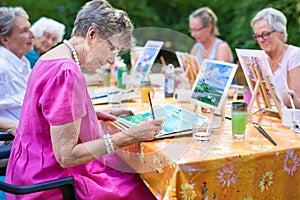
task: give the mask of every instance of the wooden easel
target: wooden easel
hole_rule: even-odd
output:
[[[189,54],[185,54],[184,57],[184,63],[185,71],[185,75],[187,78],[190,84],[190,88],[192,88],[198,73],[193,65],[191,58],[187,55]]]
[[[249,74],[247,78],[251,81],[248,82],[251,83],[249,86],[252,93],[252,96],[248,110],[249,115],[253,107],[254,101],[254,99],[256,103],[259,110],[261,110],[261,103],[259,100],[258,95],[258,91],[262,97],[263,103],[266,109],[271,109],[272,107],[270,100],[268,96],[268,91],[273,100],[277,109],[280,118],[282,118],[282,112],[281,107],[275,94],[269,79],[270,78],[266,76],[263,81],[260,71],[256,65],[251,65],[251,69],[254,76],[254,80]]]

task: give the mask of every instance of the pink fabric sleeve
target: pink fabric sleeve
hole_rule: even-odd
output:
[[[297,54],[299,55],[296,54],[292,55],[288,61],[288,69],[286,70],[290,71],[295,68],[300,66],[300,58],[299,54]]]
[[[39,102],[44,116],[51,125],[59,125],[74,121],[78,119],[83,117],[86,113],[84,101],[81,101],[81,98],[85,95],[84,91],[84,87],[80,83],[80,79],[77,73],[73,69],[67,68],[59,71],[55,77],[51,81],[44,90]]]
[[[292,45],[289,45],[288,50],[283,60],[282,64],[283,66],[287,66],[286,71],[287,69],[287,73],[288,72],[293,69],[300,66],[300,55],[299,57],[300,52],[300,48]]]

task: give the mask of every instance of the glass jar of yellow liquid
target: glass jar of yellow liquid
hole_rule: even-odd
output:
[[[155,97],[154,96],[154,92],[155,94],[153,87],[152,89],[151,82],[149,81],[142,81],[141,84],[140,92],[141,100],[142,103],[149,103],[149,99],[148,94],[149,93],[151,98]]]

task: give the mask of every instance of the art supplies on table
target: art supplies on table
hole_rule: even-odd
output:
[[[120,88],[108,87],[104,87],[100,88],[96,87],[90,87],[89,89],[88,87],[88,92],[92,101],[93,105],[100,104],[104,104],[108,103],[108,92],[110,92],[120,90],[122,91],[122,101],[130,101],[130,100],[139,98],[139,95],[136,95],[133,89],[126,90],[118,89]]]
[[[179,136],[183,135],[192,134],[193,124],[198,123],[203,120],[207,120],[207,117],[203,115],[195,113],[189,111],[170,104],[159,106],[153,106],[153,112],[155,116],[155,119],[163,119],[163,129],[154,137],[157,139],[162,139],[160,138]],[[152,110],[148,110],[146,111],[140,112],[133,115],[127,116],[122,116],[118,117],[114,123],[119,129],[124,130],[128,129],[130,127],[153,118]]]

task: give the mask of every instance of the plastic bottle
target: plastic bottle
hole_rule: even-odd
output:
[[[175,91],[175,70],[173,65],[171,64],[170,63],[167,67],[165,74],[165,90],[164,88],[165,93],[165,97],[172,97]]]
[[[111,82],[113,86],[117,86],[118,77],[117,76],[118,64],[117,66],[116,62],[112,65],[111,66],[111,75],[112,81]]]
[[[110,85],[110,78],[111,76],[110,69],[105,69],[105,71],[104,71],[102,76],[103,82],[103,86],[105,87],[109,87]]]
[[[113,74],[114,80],[113,84],[114,86],[118,86],[119,79],[118,74],[118,69],[123,63],[125,64],[121,58],[120,56],[117,56],[115,60],[115,62],[112,66],[112,70],[111,73]]]
[[[127,76],[128,70],[126,66],[126,64],[125,64],[123,59],[121,59],[118,63],[118,88],[122,88],[122,89],[126,88]]]

